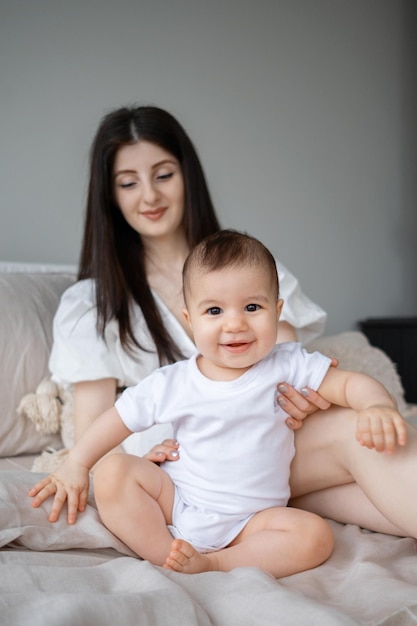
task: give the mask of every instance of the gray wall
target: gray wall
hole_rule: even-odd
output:
[[[417,222],[416,145],[415,0],[117,0],[72,0],[23,0],[0,3],[0,115],[1,161],[0,260],[63,263],[77,263],[81,236],[89,146],[100,117],[111,109],[126,104],[156,104],[173,112],[188,130],[196,145],[223,225],[244,229],[261,238],[299,278],[305,291],[329,312],[328,333],[354,328],[357,320],[370,316],[417,315],[417,256],[415,243]]]

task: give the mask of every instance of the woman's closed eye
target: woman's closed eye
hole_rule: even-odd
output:
[[[131,188],[136,185],[136,182],[130,181],[132,182],[127,182],[119,183],[118,186],[119,187],[123,189],[127,189]]]
[[[139,180],[123,180],[115,184],[122,189],[130,189],[140,184]],[[157,182],[165,182],[170,180],[174,176],[175,172],[162,172],[156,174],[154,180]]]
[[[174,176],[174,172],[168,172],[170,173],[166,173],[157,175],[156,179],[159,181],[166,181],[170,179]]]

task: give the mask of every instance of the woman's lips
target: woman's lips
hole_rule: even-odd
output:
[[[141,215],[146,218],[152,221],[156,221],[160,219],[165,213],[167,211],[167,207],[162,207],[157,209],[149,211],[142,212]]]

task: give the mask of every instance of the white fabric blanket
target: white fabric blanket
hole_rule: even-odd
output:
[[[321,567],[277,581],[256,568],[240,568],[228,573],[213,572],[195,575],[182,575],[159,568],[137,558],[100,523],[93,499],[75,526],[68,526],[64,519],[52,525],[46,520],[50,502],[37,510],[31,508],[27,490],[37,479],[37,475],[26,471],[2,471],[0,475],[0,559],[0,624],[6,626],[62,626],[80,624],[91,626],[138,625],[161,626],[216,625],[220,626],[313,625],[321,626],[359,624],[407,625],[417,623],[417,540],[397,538],[331,522],[336,541],[334,553]]]

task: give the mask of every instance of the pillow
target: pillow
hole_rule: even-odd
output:
[[[62,292],[72,284],[75,278],[73,274],[47,273],[2,272],[0,276],[0,361],[1,365],[0,390],[0,457],[24,454],[36,454],[50,446],[59,448],[62,444],[59,434],[53,435],[37,432],[34,424],[16,410],[23,396],[34,391],[43,378],[49,375],[48,362],[52,339],[52,323]]]
[[[24,470],[5,470],[0,472],[0,548],[11,543],[36,551],[63,550],[75,548],[92,549],[112,548],[125,555],[136,556],[130,549],[113,535],[101,522],[90,490],[90,497],[85,511],[78,514],[77,520],[74,525],[68,525],[66,521],[66,507],[62,512],[58,521],[54,523],[49,522],[47,518],[52,504],[52,497],[35,510],[31,505],[31,499],[27,494],[28,490],[45,474],[30,473]]]
[[[372,346],[364,334],[356,331],[342,333],[332,336],[318,338],[306,346],[309,351],[316,350],[328,356],[337,358],[342,369],[357,371],[367,374],[380,381],[395,398],[400,412],[404,413],[407,408],[402,383],[394,364],[388,356],[380,349]]]

